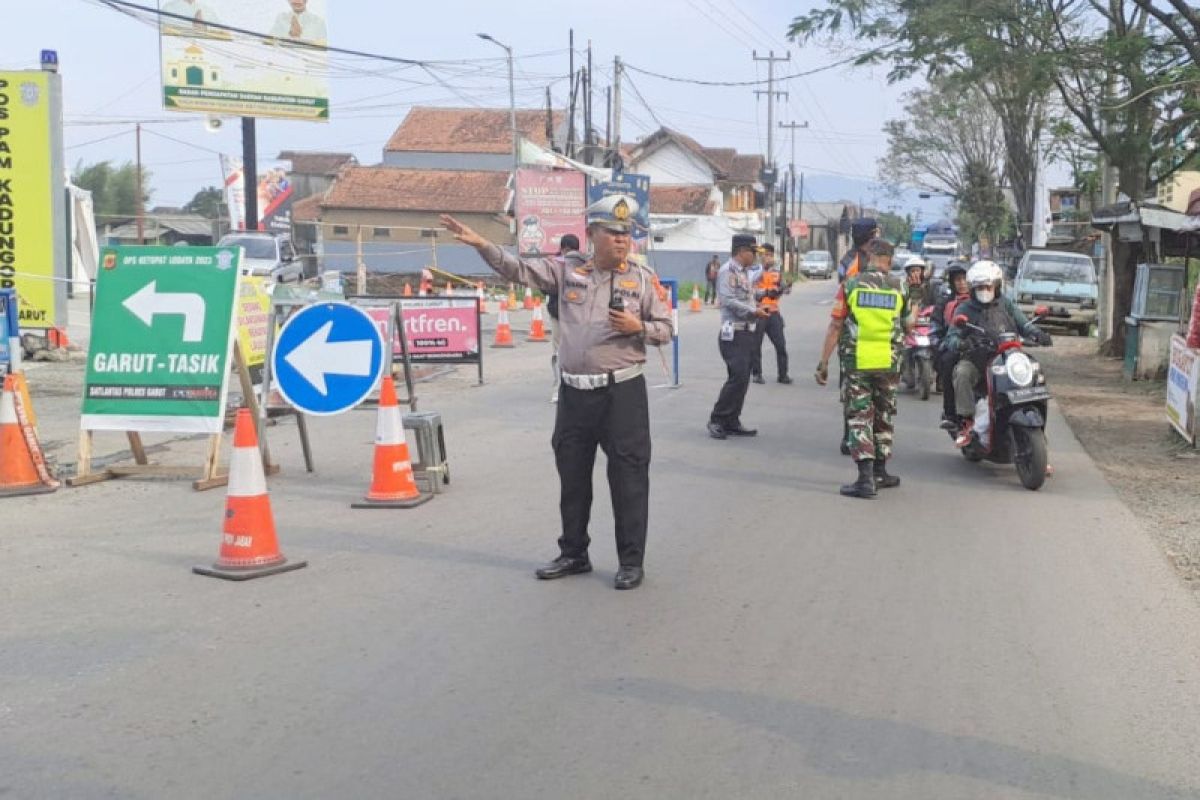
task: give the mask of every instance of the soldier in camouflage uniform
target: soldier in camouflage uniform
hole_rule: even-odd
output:
[[[828,378],[828,361],[836,347],[845,375],[843,396],[849,427],[849,448],[859,470],[858,480],[841,488],[842,495],[861,498],[874,497],[877,488],[891,488],[899,485],[899,478],[888,473],[885,462],[891,457],[901,349],[906,328],[910,325],[910,314],[904,290],[899,281],[888,274],[894,249],[886,240],[876,239],[867,246],[870,257],[868,270],[850,278],[839,288],[816,376],[817,382],[824,386]]]

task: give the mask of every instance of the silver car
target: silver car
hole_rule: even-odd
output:
[[[243,248],[242,273],[248,275],[266,277],[278,283],[298,282],[303,280],[303,263],[297,256],[295,249],[289,237],[283,235],[264,232],[237,232],[228,234],[220,239],[217,246],[231,246]]]
[[[834,269],[833,257],[830,252],[822,250],[815,250],[805,253],[800,264],[799,271],[809,277],[820,277],[827,280],[832,276]]]

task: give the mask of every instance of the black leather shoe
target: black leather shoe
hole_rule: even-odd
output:
[[[542,567],[537,569],[535,573],[538,578],[544,580],[551,580],[571,575],[592,572],[592,566],[587,558],[576,558],[565,556],[560,556],[553,561]]]
[[[793,380],[788,376],[785,375],[778,378],[778,383],[783,384],[792,384]]]
[[[629,566],[621,566],[617,572],[614,581],[614,588],[620,590],[634,589],[641,585],[644,575],[643,569],[639,567]]]
[[[719,423],[711,421],[707,425],[707,429],[711,438],[723,440],[727,438],[727,434],[723,426]]]
[[[901,478],[888,472],[884,461],[876,460],[874,464],[873,478],[877,489],[895,488],[901,484]]]
[[[739,423],[734,427],[725,426],[725,431],[728,435],[752,437],[757,435],[757,430],[745,428]]]
[[[765,384],[765,379],[760,375],[756,375],[752,377],[752,382],[756,384]]]

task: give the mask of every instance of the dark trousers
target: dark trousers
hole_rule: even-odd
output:
[[[775,350],[777,365],[777,377],[788,377],[788,358],[784,328],[784,322],[780,313],[773,313],[768,318],[760,321],[755,332],[755,344],[752,356],[752,376],[762,376],[762,351],[764,338],[769,338]]]
[[[717,299],[716,282],[716,278],[712,279],[706,279],[706,286],[704,298],[704,303],[715,303]]]
[[[710,417],[712,421],[727,427],[737,427],[740,423],[741,414],[750,381],[755,335],[754,331],[737,330],[732,341],[719,341],[720,354],[727,366],[727,377]]]
[[[958,352],[940,351],[936,363],[943,394],[943,414],[948,418],[956,417],[955,398],[955,392],[952,381],[954,367],[959,358]]]
[[[624,566],[642,566],[648,525],[649,469],[651,450],[646,382],[640,377],[595,390],[579,390],[563,384],[560,389],[555,428],[552,440],[561,487],[560,506],[563,533],[558,542],[563,556],[586,557],[590,541],[588,531],[593,495],[593,470],[597,445],[604,451],[616,532],[616,541],[619,563]]]

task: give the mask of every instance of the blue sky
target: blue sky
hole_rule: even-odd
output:
[[[512,46],[517,54],[518,106],[542,106],[547,83],[558,105],[565,104],[568,30],[574,28],[578,51],[592,42],[597,84],[596,115],[603,116],[603,87],[610,83],[613,56],[650,71],[711,80],[745,81],[766,77],[766,65],[752,61],[751,51],[791,51],[791,62],[777,65],[781,75],[816,68],[846,57],[847,52],[820,46],[794,47],[783,36],[791,16],[812,4],[748,0],[665,0],[634,5],[517,0],[507,3],[454,0],[431,3],[330,0],[328,26],[331,45],[443,63],[431,72],[359,59],[337,57],[331,84],[331,121],[325,124],[259,120],[259,157],[271,157],[285,148],[353,151],[363,163],[377,163],[384,143],[411,104],[507,106],[507,78],[501,49],[474,36],[483,31]],[[40,48],[57,49],[64,79],[67,163],[133,159],[132,120],[172,120],[147,126],[142,157],[153,174],[154,204],[182,205],[202,186],[220,182],[217,152],[240,153],[239,125],[231,123],[215,135],[205,131],[201,117],[161,110],[157,30],[90,0],[40,0],[10,5],[5,14],[7,41],[21,45],[5,49],[0,69],[35,68]],[[839,68],[785,84],[789,99],[777,106],[776,121],[809,121],[810,129],[796,132],[796,160],[809,176],[808,200],[885,198],[869,186],[886,143],[880,131],[884,119],[899,115],[903,87],[887,86],[882,70]],[[706,146],[732,146],[744,152],[766,151],[766,107],[750,88],[693,87],[633,72],[625,90],[624,141],[647,133],[662,123],[686,132]],[[784,165],[790,157],[790,139],[776,136],[776,159]],[[936,215],[941,203],[924,203],[926,216]],[[653,114],[638,100],[638,92],[653,109]]]

